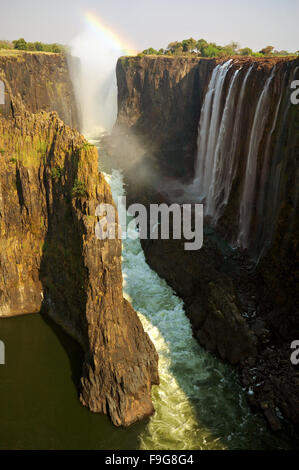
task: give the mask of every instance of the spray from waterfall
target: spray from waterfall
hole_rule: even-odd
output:
[[[136,54],[133,48],[129,46],[115,33],[109,28],[96,16],[89,12],[84,13],[85,21],[85,30],[71,42],[71,57],[69,60],[69,65],[81,116],[82,133],[90,139],[96,139],[104,132],[110,132],[116,120],[117,114],[117,89],[115,69],[118,58],[124,55]]]

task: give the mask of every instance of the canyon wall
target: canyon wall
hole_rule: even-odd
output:
[[[292,58],[251,58],[211,59],[172,57],[135,57],[120,59],[117,66],[119,112],[110,153],[124,170],[129,181],[128,197],[131,202],[155,203],[168,202],[203,202],[206,216],[203,248],[196,252],[186,252],[181,240],[144,240],[143,245],[148,262],[183,299],[195,336],[201,345],[233,364],[239,364],[242,380],[252,406],[262,411],[273,430],[282,427],[278,411],[298,426],[298,373],[290,361],[290,344],[299,332],[298,293],[298,194],[299,106],[290,104],[291,80],[298,78],[299,60]],[[154,170],[150,179],[139,184],[138,161],[146,162]]]
[[[47,81],[39,96],[46,98],[30,103],[31,88],[23,98],[16,88],[20,66],[24,70],[25,64],[12,61],[7,58],[5,79],[7,100],[10,106],[0,117],[0,317],[39,312],[45,312],[81,344],[85,354],[80,389],[80,401],[91,410],[107,414],[115,425],[128,425],[154,413],[151,398],[151,386],[159,382],[157,367],[158,357],[150,338],[144,331],[138,316],[131,306],[122,296],[121,240],[100,240],[95,235],[95,229],[98,219],[95,214],[97,205],[101,203],[113,204],[111,191],[102,174],[98,172],[98,151],[75,130],[67,126],[55,113],[37,112],[40,106],[60,105],[61,95],[47,102]],[[34,63],[40,76],[46,76],[50,60],[47,55],[36,64],[35,59],[28,55],[28,69]],[[51,55],[53,72],[62,59]],[[63,85],[71,97],[68,81]]]
[[[203,60],[196,58],[168,57],[158,58],[148,57],[131,57],[121,58],[117,64],[118,96],[118,119],[113,133],[120,132],[125,136],[129,127],[130,133],[142,139],[145,155],[143,160],[150,159],[151,165],[155,166],[161,171],[171,176],[183,176],[187,178],[193,176],[194,166],[194,157],[196,150],[197,127],[203,98],[208,84],[209,78],[216,63],[214,59]]]
[[[11,115],[12,111],[10,98],[11,94],[18,97],[23,103],[26,109],[32,113],[36,113],[40,111],[56,111],[61,119],[68,125],[76,129],[80,129],[80,123],[72,83],[69,75],[66,57],[62,54],[25,52],[17,51],[6,51],[0,54],[0,80],[9,85],[10,91],[6,90],[6,95],[5,104],[1,109],[1,114],[7,117]]]

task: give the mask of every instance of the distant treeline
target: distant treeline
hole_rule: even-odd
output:
[[[0,41],[0,49],[5,49],[9,50],[16,49],[14,50],[33,51],[59,53],[65,52],[66,47],[56,43],[50,44],[46,44],[38,41],[36,42],[27,42],[24,38],[20,38],[20,39],[12,41],[3,41],[5,40]]]
[[[237,42],[232,42],[225,46],[220,46],[215,43],[208,42],[204,39],[196,40],[193,37],[180,42],[176,41],[169,44],[166,49],[160,48],[162,49],[157,50],[153,48],[148,48],[138,55],[196,55],[202,57],[216,57],[236,55],[247,56],[255,56],[260,57],[272,55],[278,56],[299,55],[299,51],[292,53],[285,51],[278,51],[272,46],[268,46],[255,53],[250,47],[241,48]]]

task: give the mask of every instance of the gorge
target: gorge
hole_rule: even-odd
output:
[[[166,202],[203,202],[206,215],[206,230],[203,249],[191,254],[185,251],[180,240],[142,240],[148,262],[182,298],[196,338],[207,349],[218,353],[221,358],[240,366],[244,387],[255,392],[248,399],[256,409],[262,409],[272,429],[280,428],[279,409],[298,425],[298,373],[289,360],[290,344],[298,332],[298,251],[297,247],[298,233],[298,109],[290,100],[292,81],[298,77],[298,59],[273,58],[269,59],[233,58],[229,60],[139,57],[119,59],[117,67],[119,96],[117,121],[109,152],[124,169],[128,182],[128,197],[146,204]]]
[[[289,345],[298,331],[296,259],[298,233],[296,171],[298,152],[298,109],[289,104],[289,82],[298,77],[298,60],[234,58],[230,61],[217,59],[133,57],[119,59],[117,64],[118,118],[110,136],[99,136],[100,122],[91,142],[99,148],[99,174],[96,149],[71,127],[83,128],[82,118],[76,110],[73,90],[66,64],[59,55],[26,54],[17,58],[1,58],[1,79],[6,84],[7,98],[1,118],[0,146],[3,150],[1,172],[1,317],[44,311],[78,341],[84,353],[79,400],[93,411],[106,413],[116,425],[128,425],[153,413],[151,386],[159,383],[157,349],[160,361],[159,372],[161,384],[152,393],[156,413],[145,428],[140,422],[128,430],[126,448],[166,449],[229,448],[268,448],[287,447],[291,444],[279,430],[298,426],[298,373],[288,359]],[[124,191],[122,174],[116,170],[123,169],[128,199],[134,202],[202,201],[207,211],[204,247],[194,254],[184,251],[182,240],[142,240],[126,240],[123,249],[123,288],[121,269],[121,241],[98,241],[94,236],[95,209],[98,202],[109,202]],[[108,445],[102,435],[113,432],[109,424],[101,420],[103,432],[98,445],[119,446],[125,435],[121,429]],[[245,395],[254,409],[262,412],[277,436],[267,432],[262,417],[251,415],[246,403]],[[213,354],[237,366],[243,383],[243,391],[236,373]],[[9,322],[14,319],[12,331],[29,316],[2,320],[10,330]],[[26,77],[31,85],[23,89],[16,76]],[[31,96],[32,77],[36,77],[35,88],[40,91]],[[116,87],[109,95],[110,104]],[[93,420],[92,429],[96,432],[97,426]],[[185,311],[191,322],[194,338]]]

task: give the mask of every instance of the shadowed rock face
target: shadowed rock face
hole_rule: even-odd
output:
[[[7,82],[13,96],[18,96],[28,111],[35,113],[42,111],[56,111],[61,119],[68,125],[75,128],[80,129],[79,119],[71,80],[69,74],[66,57],[61,54],[31,53],[21,52],[16,55],[8,55],[0,56],[0,79]],[[6,96],[5,105],[2,109],[3,116],[11,116],[11,105],[10,94],[6,89]]]
[[[55,113],[29,113],[21,99],[15,97],[8,84],[8,89],[12,117],[0,119],[0,317],[44,311],[82,345],[85,355],[81,378],[80,401],[94,412],[106,413],[115,425],[129,425],[155,412],[151,400],[151,385],[159,383],[157,367],[158,357],[150,338],[144,331],[137,314],[122,296],[121,240],[98,240],[95,235],[97,218],[94,214],[99,203],[113,204],[110,189],[102,174],[98,172],[98,154],[96,148],[88,144],[77,131],[65,125]]]

